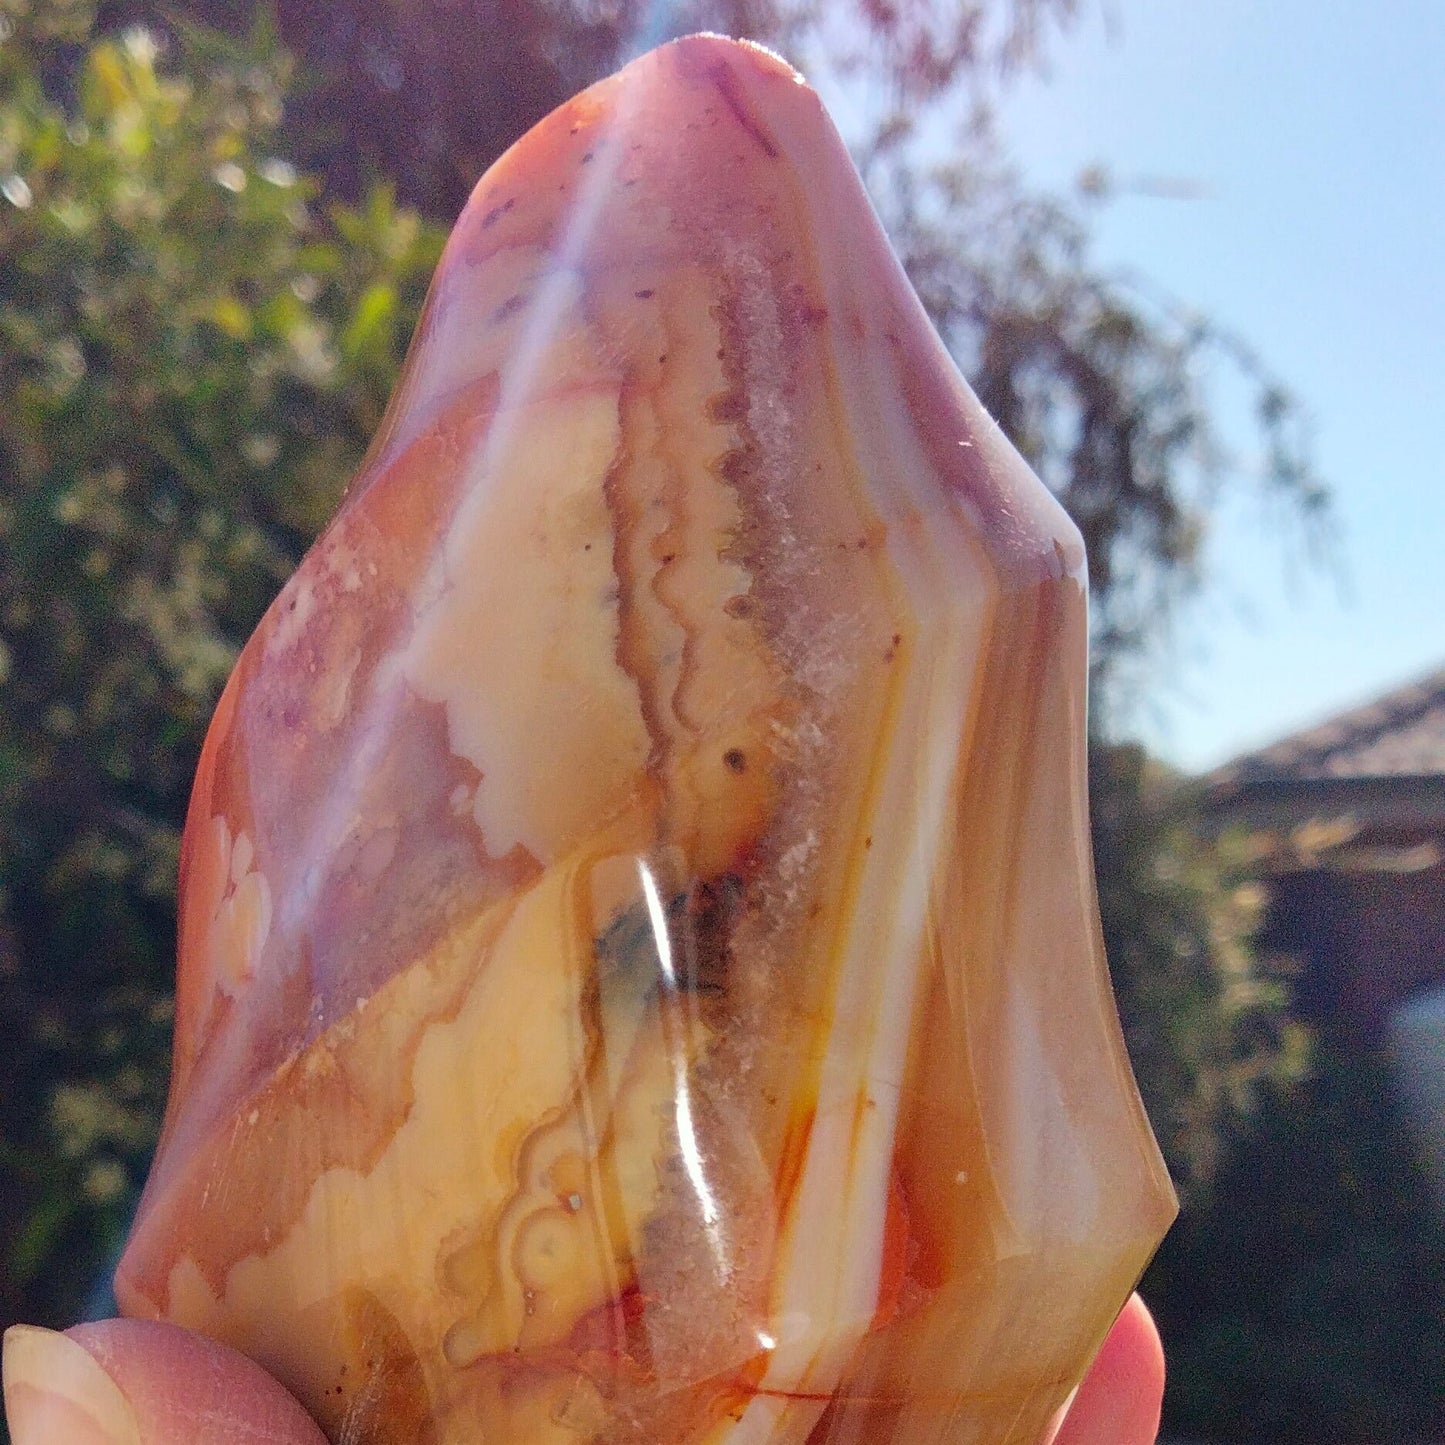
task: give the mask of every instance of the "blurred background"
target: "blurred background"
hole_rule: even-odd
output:
[[[0,1275],[0,1320],[62,1324],[107,1306],[105,1282],[146,1170],[167,1086],[178,832],[209,711],[244,639],[334,506],[379,419],[447,229],[482,170],[518,135],[571,93],[667,36],[705,27],[764,40],[808,72],[834,111],[913,281],[970,382],[1086,533],[1093,591],[1092,792],[1101,907],[1116,989],[1140,1085],[1183,1198],[1183,1214],[1143,1282],[1172,1359],[1164,1435],[1176,1441],[1438,1442],[1445,1430],[1445,678],[1445,500],[1424,428],[1441,416],[1445,191],[1441,148],[1445,15],[1434,0],[1350,6],[1066,0],[769,0],[636,5],[617,0],[133,0],[0,0]]]

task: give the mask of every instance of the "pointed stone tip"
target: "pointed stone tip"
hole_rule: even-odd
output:
[[[782,56],[771,48],[755,40],[731,37],[717,32],[703,31],[681,37],[660,47],[659,51],[671,51],[692,61],[713,64],[720,62],[744,64],[761,75],[806,86],[806,78]]]
[[[549,165],[564,152],[567,138],[591,133],[599,122],[626,114],[632,123],[665,124],[658,115],[671,107],[678,92],[699,84],[717,87],[737,116],[753,129],[780,127],[792,133],[813,137],[820,121],[824,130],[832,131],[820,98],[802,74],[777,53],[758,42],[711,32],[698,32],[670,40],[637,56],[556,108],[519,139],[479,179],[465,209],[489,213],[492,184],[525,157],[524,167]],[[691,138],[681,130],[675,139],[684,144]],[[773,155],[777,154],[771,140],[765,148]]]

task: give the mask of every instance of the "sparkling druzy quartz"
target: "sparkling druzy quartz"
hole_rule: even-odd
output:
[[[979,407],[928,325],[816,95],[765,51],[697,37],[651,53],[544,120],[483,178],[450,240],[392,410],[336,518],[266,616],[223,693],[202,759],[185,836],[174,1079],[164,1137],[116,1286],[128,1313],[172,1319],[237,1345],[292,1387],[334,1440],[392,1445],[835,1445],[1038,1445],[1170,1219],[1175,1205],[1123,1051],[1096,925],[1084,790],[1086,599],[1079,535]]]

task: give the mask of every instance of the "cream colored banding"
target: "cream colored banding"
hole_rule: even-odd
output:
[[[946,854],[960,749],[1000,582],[916,438],[893,357],[874,335],[832,348],[840,418],[847,418],[864,492],[888,529],[890,556],[917,631],[899,657],[902,680],[876,755],[887,760],[855,845],[860,860],[843,946],[817,1106],[800,1179],[782,1233],[772,1326],[776,1344],[760,1390],[739,1419],[712,1432],[712,1445],[791,1445],[807,1438],[879,1306],[880,1270],[899,1098],[926,940],[935,868]],[[827,226],[820,214],[811,230],[821,251],[813,260],[830,316],[842,319],[877,270],[868,238]],[[828,190],[857,185],[853,175],[800,152],[807,148],[780,125],[772,133],[817,188],[802,200],[816,213],[857,204]],[[1058,514],[1049,502],[1027,521],[1045,553]],[[860,848],[864,831],[873,839],[870,851]]]

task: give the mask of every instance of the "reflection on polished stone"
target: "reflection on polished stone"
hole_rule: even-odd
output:
[[[928,325],[816,95],[765,51],[697,37],[651,53],[546,119],[484,176],[451,239],[389,416],[337,517],[264,619],[222,697],[202,760],[185,839],[175,1073],[164,1139],[117,1285],[126,1311],[180,1321],[240,1346],[296,1391],[335,1441],[447,1445],[844,1445],[1036,1445],[1157,1243],[1175,1208],[1123,1051],[1096,927],[1084,788],[1086,597],[1079,535],[981,410]]]

